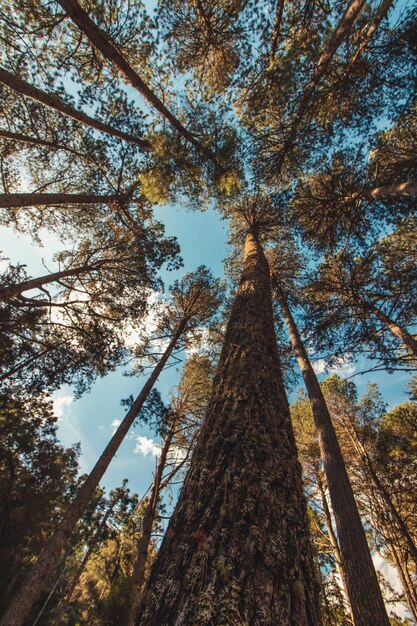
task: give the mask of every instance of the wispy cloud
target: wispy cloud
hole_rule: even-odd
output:
[[[54,415],[61,421],[63,419],[67,416],[69,412],[68,410],[69,406],[73,403],[74,399],[73,395],[66,395],[53,398]]]
[[[121,423],[121,420],[119,419],[114,419],[111,424],[112,429],[112,433],[113,435],[116,431],[118,427]]]
[[[330,365],[325,359],[319,359],[311,363],[314,370],[317,375],[324,373],[331,375],[337,375],[343,377],[348,377],[355,373],[357,368],[357,364],[349,359],[349,355],[346,355],[337,360],[334,364]]]

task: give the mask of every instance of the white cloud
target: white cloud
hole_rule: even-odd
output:
[[[58,419],[58,420],[62,420],[68,412],[68,408],[72,403],[74,401],[74,397],[70,395],[66,395],[64,396],[59,396],[53,399],[54,413]]]
[[[134,451],[135,454],[140,454],[144,456],[152,455],[158,457],[160,454],[160,446],[156,444],[156,442],[150,439],[145,436],[140,436],[140,435],[136,437],[136,445]]]
[[[118,427],[121,423],[121,420],[119,419],[114,419],[111,424],[112,429],[112,433],[113,435],[116,431]]]
[[[374,553],[372,557],[376,569],[382,574],[384,578],[390,585],[395,593],[402,593],[403,591],[400,579],[396,569],[390,562],[383,558],[380,554]],[[400,602],[394,602],[387,605],[388,612],[392,611],[398,616],[402,618],[409,617],[412,617],[406,606]]]
[[[328,362],[324,359],[319,359],[311,363],[314,370],[317,375],[324,373],[331,375],[336,375],[347,378],[356,372],[357,364],[350,360],[348,355],[345,355],[337,360],[333,365],[328,364]]]

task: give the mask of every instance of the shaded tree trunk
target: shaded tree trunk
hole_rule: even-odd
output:
[[[338,49],[350,32],[355,21],[365,4],[365,0],[351,0],[337,27],[333,32],[325,48],[318,61],[311,78],[303,91],[287,136],[285,140],[278,166],[278,171],[276,175],[280,174],[286,153],[290,150],[294,142],[298,128],[301,123],[313,97],[316,88],[329,67],[330,63]]]
[[[107,134],[140,146],[146,150],[150,149],[150,145],[148,141],[144,139],[119,130],[111,126],[93,118],[81,111],[63,101],[58,97],[52,94],[45,92],[29,83],[18,76],[0,67],[0,81],[11,89],[19,93],[45,105],[81,123]]]
[[[0,208],[21,208],[31,206],[46,206],[72,204],[81,204],[108,203],[123,200],[123,197],[112,195],[57,193],[14,193],[10,194],[0,194]]]
[[[376,306],[363,298],[359,297],[360,301],[364,308],[374,314],[396,337],[402,341],[404,345],[408,348],[413,355],[417,357],[417,340],[413,337],[403,328]]]
[[[319,488],[327,529],[330,542],[335,559],[337,571],[341,580],[348,610],[350,617],[352,614],[352,610],[350,604],[346,580],[346,576],[343,565],[343,561],[338,542],[334,529],[330,510],[322,481],[318,475],[317,477],[317,484]]]
[[[318,436],[318,441],[337,530],[341,557],[346,579],[346,586],[355,626],[389,626],[389,621],[364,531],[333,424],[320,386],[305,349],[288,305],[287,299],[282,289],[277,284],[277,291],[291,341],[309,396]]]
[[[13,284],[5,286],[0,286],[0,301],[6,302],[15,297],[29,290],[41,287],[46,284],[59,281],[64,278],[67,277],[75,276],[99,269],[103,265],[110,262],[115,262],[112,260],[106,260],[104,259],[91,264],[87,264],[69,269],[51,273],[43,276],[27,280],[17,284]]]
[[[373,36],[384,18],[387,14],[393,3],[393,0],[382,0],[382,1],[370,23],[368,28],[352,59],[352,63],[354,63],[364,50],[372,39]]]
[[[140,393],[135,400],[91,472],[77,494],[60,524],[54,536],[50,539],[18,592],[12,600],[5,614],[0,622],[1,626],[22,626],[34,602],[38,600],[47,579],[60,562],[65,547],[77,523],[91,499],[101,479],[137,416],[157,379],[163,369],[186,326],[186,321],[182,321],[179,325],[163,355]]]
[[[24,134],[8,131],[4,129],[0,129],[0,138],[7,139],[18,142],[22,143],[26,143],[32,145],[49,147],[54,150],[60,150],[65,151],[85,159],[89,156],[76,150],[66,146],[59,144],[55,142],[46,140],[36,137],[29,136]]]
[[[127,626],[134,626],[140,600],[142,587],[144,582],[145,572],[152,532],[153,525],[155,518],[160,492],[162,478],[167,459],[168,452],[172,441],[173,431],[171,431],[167,437],[161,450],[161,455],[158,464],[149,499],[143,516],[141,537],[138,542],[136,559],[134,565],[132,580],[131,603],[128,619]]]
[[[164,118],[168,120],[173,127],[207,159],[209,159],[217,163],[214,154],[207,148],[200,143],[192,133],[185,128],[141,78],[119,51],[111,39],[109,35],[96,25],[85,10],[81,6],[77,0],[56,0],[77,26],[87,37],[90,41],[103,55],[108,60],[118,68],[128,81]]]
[[[273,30],[271,40],[271,47],[270,51],[269,62],[270,66],[272,66],[274,62],[279,40],[281,26],[284,8],[285,0],[277,0],[277,4],[276,9]]]
[[[243,275],[233,305],[208,409],[192,458],[189,472],[144,593],[137,620],[139,626],[230,624],[319,626],[321,622],[318,597],[319,587],[312,557],[300,471],[280,367],[273,321],[269,267],[256,235],[253,231],[246,237]]]

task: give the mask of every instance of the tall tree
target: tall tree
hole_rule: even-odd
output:
[[[257,197],[246,198],[239,213],[247,218],[243,275],[232,308],[208,410],[193,455],[189,472],[145,591],[137,622],[143,625],[167,623],[180,619],[184,622],[206,624],[226,619],[232,623],[261,620],[267,623],[310,625],[320,624],[316,579],[309,546],[304,498],[286,397],[282,382],[273,323],[269,269],[261,244],[270,200]]]

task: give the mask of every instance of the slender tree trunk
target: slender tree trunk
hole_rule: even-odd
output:
[[[273,65],[278,45],[283,14],[285,2],[285,0],[277,0],[277,4],[276,9],[273,30],[271,40],[271,46],[269,59],[269,63],[270,67]]]
[[[392,521],[401,535],[405,542],[417,569],[417,547],[406,525],[386,488],[377,473],[367,451],[359,438],[355,428],[350,422],[345,422],[349,436],[360,458],[365,470],[368,474],[372,482],[383,501],[386,508],[389,512]]]
[[[408,348],[413,355],[417,357],[417,340],[408,333],[405,329],[400,326],[376,306],[363,298],[360,297],[360,302],[366,309],[374,314],[380,321],[384,323],[391,332],[393,334],[402,341],[404,345]]]
[[[370,23],[368,28],[352,59],[352,63],[354,63],[364,50],[372,39],[373,36],[384,18],[387,14],[393,3],[393,0],[382,0],[382,1]]]
[[[365,4],[365,0],[351,0],[345,12],[336,28],[333,32],[325,48],[318,61],[311,78],[303,91],[287,136],[284,143],[276,175],[280,174],[286,153],[290,150],[294,142],[298,128],[302,121],[316,89],[320,81],[330,65],[330,63],[338,49],[352,29],[353,24]]]
[[[318,381],[310,362],[289,307],[283,290],[277,284],[277,291],[291,341],[309,396],[318,436],[319,447],[327,482],[338,535],[341,556],[346,578],[346,586],[355,626],[389,626],[389,621],[362,524],[337,438],[327,406]]]
[[[191,132],[187,130],[140,77],[118,50],[108,34],[96,25],[85,10],[81,6],[77,0],[56,0],[77,26],[87,37],[94,46],[101,52],[103,56],[117,67],[128,81],[164,118],[168,120],[173,127],[205,157],[217,163],[214,154],[207,148],[200,143]]]
[[[58,626],[61,622],[62,617],[66,608],[71,601],[73,595],[82,574],[89,560],[91,555],[99,540],[109,517],[118,501],[118,498],[109,505],[97,529],[89,543],[88,548],[83,557],[77,569],[75,574],[72,578],[69,586],[62,596],[60,601],[54,610],[52,616],[52,623]]]
[[[107,134],[140,146],[146,150],[150,149],[150,145],[148,141],[144,139],[119,130],[111,126],[93,118],[63,101],[58,97],[52,94],[45,92],[29,83],[18,76],[0,67],[0,81],[11,89],[19,93],[45,105],[81,123]]]
[[[145,575],[145,570],[151,538],[153,525],[155,518],[160,491],[163,473],[166,465],[167,457],[172,440],[173,432],[171,431],[167,437],[161,450],[161,455],[157,467],[149,499],[144,514],[142,524],[142,532],[138,542],[136,559],[134,565],[132,580],[131,602],[127,624],[127,626],[135,626],[136,618],[141,596],[141,592]]]
[[[27,143],[31,145],[42,146],[49,147],[55,150],[60,150],[65,151],[85,159],[89,156],[76,150],[63,145],[58,144],[55,142],[42,139],[35,137],[29,136],[21,133],[17,133],[5,130],[0,128],[0,138],[7,139],[18,142],[23,143]]]
[[[321,480],[319,476],[317,476],[317,482],[319,489],[328,532],[329,539],[335,559],[337,571],[339,575],[342,585],[346,603],[350,618],[352,615],[352,610],[350,605],[345,572],[338,542],[334,529],[330,510],[324,488]]]
[[[104,259],[95,263],[87,264],[69,269],[51,273],[43,276],[27,280],[20,283],[4,286],[0,286],[0,301],[6,302],[19,295],[29,290],[41,287],[46,284],[59,281],[60,280],[67,277],[75,276],[99,269],[101,266],[106,264],[106,260]]]
[[[300,469],[280,367],[273,320],[269,266],[255,233],[249,233],[246,239],[244,269],[238,292],[233,304],[207,414],[198,438],[183,488],[143,596],[137,622],[140,626],[229,624],[229,626],[271,624],[283,626],[320,626],[317,575],[314,568],[308,532]]]
[[[31,206],[46,206],[72,204],[88,204],[101,203],[106,204],[125,199],[124,197],[112,195],[84,194],[58,193],[13,193],[11,194],[0,194],[0,208],[21,208]]]
[[[22,626],[33,604],[37,601],[47,579],[60,562],[63,551],[77,523],[91,499],[101,479],[137,416],[157,379],[163,369],[186,326],[186,321],[182,321],[179,325],[163,355],[110,441],[73,501],[54,535],[48,542],[19,591],[12,600],[5,614],[0,622],[1,626]]]
[[[388,543],[390,551],[393,557],[398,574],[401,582],[405,597],[415,621],[417,622],[417,590],[416,586],[411,579],[406,565],[403,550],[399,547],[397,542],[393,536],[392,538],[392,533],[385,528],[384,533]]]

